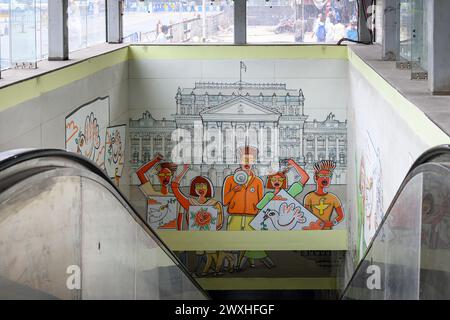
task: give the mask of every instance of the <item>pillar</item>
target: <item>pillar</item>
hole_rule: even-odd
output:
[[[382,52],[382,59],[385,60],[394,61],[399,60],[400,46],[400,0],[384,0],[384,4],[383,8],[377,8],[377,10],[383,9],[383,23],[382,27],[383,29]]]
[[[123,21],[123,17],[122,13],[123,11],[123,0],[106,0],[107,11],[107,43],[121,43],[123,39],[123,27],[122,29]]]
[[[428,82],[430,90],[433,94],[450,94],[450,20],[447,15],[450,11],[450,1],[446,0],[427,0],[428,28]]]
[[[68,0],[62,0],[58,1],[48,1],[48,60],[55,61],[68,60],[69,56],[68,29]]]

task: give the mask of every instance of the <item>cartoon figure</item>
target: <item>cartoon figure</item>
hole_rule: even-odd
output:
[[[287,191],[288,194],[294,198],[302,192],[304,186],[310,178],[306,171],[297,164],[293,159],[288,159],[288,168],[282,171],[269,175],[267,180],[266,189],[273,190],[266,193],[263,199],[257,204],[257,208],[261,210],[272,200],[278,200],[279,197],[278,193],[282,190],[286,190],[288,183],[286,173],[293,167],[301,177],[299,182],[294,182]],[[302,218],[303,214],[300,208],[293,205],[288,206],[284,203],[280,205],[280,210],[278,211],[271,210],[270,212],[265,213],[263,222],[261,223],[265,224],[267,220],[271,222],[275,230],[292,230],[295,226]],[[291,218],[287,224],[281,221],[291,216],[292,213],[292,220]],[[264,224],[263,229],[264,230],[268,227]]]
[[[333,161],[327,160],[318,161],[314,166],[315,173],[314,178],[316,185],[316,189],[305,196],[303,205],[319,219],[316,223],[310,225],[309,229],[314,229],[329,230],[343,220],[344,214],[341,203],[337,196],[327,191],[327,189],[330,185],[333,172],[337,164]],[[331,222],[331,218],[334,211],[337,213],[337,217]]]
[[[287,191],[289,195],[290,195],[294,198],[302,192],[305,185],[309,179],[309,176],[306,171],[297,164],[293,159],[288,159],[288,165],[289,167],[285,170],[268,176],[266,185],[266,189],[273,190],[273,192],[266,192],[263,199],[257,204],[257,208],[261,210],[265,207],[267,203],[274,199],[279,192],[287,188],[287,178],[286,174],[292,166],[297,171],[301,178],[299,182],[293,183]]]
[[[228,225],[227,230],[238,231],[255,231],[249,224],[258,212],[257,205],[263,197],[263,183],[261,179],[257,177],[252,169],[256,162],[258,149],[250,146],[240,147],[240,166],[236,171],[234,175],[230,175],[225,178],[223,189],[223,204],[228,207]],[[273,262],[268,257],[266,253],[262,251],[239,252],[238,265],[240,268],[247,263],[247,258],[249,258],[252,267],[255,259],[262,259],[263,263],[269,268],[274,266]]]
[[[177,210],[176,201],[174,195],[168,191],[172,176],[176,170],[176,165],[169,162],[161,162],[164,156],[157,154],[155,158],[148,163],[139,168],[136,173],[141,183],[140,189],[147,198],[148,208],[149,223],[158,222],[157,228],[172,229],[176,229],[180,230],[180,226],[177,222]],[[158,165],[157,175],[161,186],[160,191],[157,191],[149,180],[146,175],[147,171],[153,168],[157,163]],[[161,225],[161,222],[170,214],[170,220]],[[167,209],[171,212],[166,212]]]
[[[96,118],[93,112],[92,112],[86,117],[85,122],[84,129],[79,131],[77,137],[75,141],[77,147],[76,152],[79,154],[83,155],[92,160],[96,160],[95,155],[99,150],[101,146],[101,139],[99,133],[99,126]]]
[[[110,178],[114,178],[116,186],[119,186],[122,173],[124,165],[125,149],[125,140],[122,139],[125,137],[125,125],[121,125],[123,126],[109,127],[106,130],[106,134],[105,145],[106,149],[105,156],[105,169]]]
[[[217,217],[216,230],[220,230],[222,228],[223,220],[223,212],[221,203],[214,198],[214,188],[209,178],[202,176],[197,176],[191,181],[189,193],[189,197],[186,197],[180,190],[180,182],[189,170],[189,165],[185,164],[181,173],[172,181],[171,186],[174,194],[181,206],[185,211],[185,215],[187,224],[189,227],[189,210],[191,206],[209,206],[215,208],[217,211]]]
[[[187,224],[189,226],[194,224],[199,230],[209,230],[213,220],[216,230],[221,230],[223,223],[223,213],[222,204],[214,198],[214,188],[209,178],[202,176],[195,177],[191,182],[189,192],[189,197],[185,196],[180,189],[180,182],[189,170],[189,165],[185,164],[182,171],[172,182],[171,186],[174,194],[183,209]],[[203,254],[206,253],[206,262],[201,275],[206,275],[214,262],[215,265],[215,273],[220,274],[224,259],[228,259],[229,265],[234,265],[234,260],[231,254],[219,251],[201,251],[197,252],[197,270],[200,266],[203,258]],[[204,213],[208,213],[207,207],[211,207],[217,212],[217,216],[212,218],[210,213],[205,217]],[[191,208],[199,208],[200,210],[191,212]],[[182,221],[179,220],[177,224],[182,225]]]
[[[254,147],[247,146],[240,149],[240,168],[237,169],[234,175],[230,175],[225,178],[223,189],[223,202],[224,206],[228,206],[228,212],[229,216],[228,223],[228,230],[239,231],[253,231],[249,224],[253,216],[256,215],[258,210],[256,206],[263,197],[263,183],[261,179],[255,175],[252,169],[257,157],[257,149]]]

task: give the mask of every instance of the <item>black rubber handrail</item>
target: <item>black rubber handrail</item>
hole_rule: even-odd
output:
[[[147,227],[148,228],[143,228],[156,243],[170,256],[185,275],[206,298],[211,299],[207,293],[192,276],[185,266],[173,252],[168,247],[150,226],[145,219],[142,218],[134,207],[122,193],[116,185],[112,181],[103,170],[98,167],[94,162],[83,156],[74,153],[59,149],[27,149],[29,150],[20,151],[10,157],[0,160],[0,172],[24,162],[41,158],[50,158],[50,157],[66,159],[82,166],[91,173],[93,173],[113,188],[121,198],[120,200],[124,202],[131,210],[134,218]],[[129,210],[126,211],[131,214]]]
[[[363,256],[360,260],[351,277],[341,294],[340,298],[343,299],[347,291],[363,264],[372,247],[374,242],[383,228],[385,222],[390,214],[392,209],[403,190],[408,183],[416,174],[414,171],[422,165],[429,163],[438,158],[442,156],[448,156],[450,162],[450,145],[440,145],[427,150],[421,154],[411,167],[408,172],[391,203],[379,226],[371,240]]]

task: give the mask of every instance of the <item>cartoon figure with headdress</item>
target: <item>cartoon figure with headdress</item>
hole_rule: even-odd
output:
[[[308,229],[314,229],[329,230],[334,226],[335,226],[343,220],[344,216],[344,212],[340,201],[338,197],[332,193],[328,192],[327,190],[330,185],[333,173],[336,166],[336,162],[329,160],[323,160],[315,163],[314,168],[315,173],[314,178],[316,185],[315,190],[307,194],[304,199],[304,207],[314,214],[319,220],[311,225],[310,225]],[[332,215],[335,210],[338,216],[331,222]]]
[[[177,168],[176,164],[169,162],[161,162],[163,158],[162,154],[157,154],[155,158],[138,169],[136,173],[141,183],[140,189],[147,198],[147,220],[152,227],[162,229],[180,229],[181,227],[179,220],[181,219],[178,213],[178,208],[176,198],[169,190],[169,186],[172,178]],[[148,171],[153,168],[156,168],[156,174],[161,186],[158,192],[146,175]]]

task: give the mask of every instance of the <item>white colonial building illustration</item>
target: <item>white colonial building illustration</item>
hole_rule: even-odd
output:
[[[200,128],[204,139],[195,139],[195,143],[214,145],[217,150],[206,158],[192,148],[193,165],[183,184],[187,185],[192,177],[202,174],[209,177],[215,186],[221,186],[223,179],[237,168],[239,160],[238,148],[246,144],[261,147],[261,139],[266,139],[267,147],[259,151],[256,171],[262,176],[266,173],[275,155],[282,165],[287,159],[292,158],[305,167],[309,174],[313,178],[313,165],[315,161],[327,159],[336,161],[337,165],[333,178],[334,184],[345,184],[347,161],[346,153],[347,145],[347,121],[338,121],[333,114],[324,114],[324,121],[307,121],[308,116],[304,114],[305,98],[301,89],[287,89],[285,83],[246,83],[241,80],[234,83],[206,82],[195,83],[194,88],[178,88],[175,98],[176,110],[172,120],[165,119],[155,120],[147,110],[140,119],[134,120],[130,119],[131,155],[131,165],[134,169],[151,160],[156,153],[161,153],[170,161],[174,143],[170,138],[174,129],[184,129],[192,133]],[[207,138],[208,132],[219,133],[220,141]],[[290,181],[294,182],[296,176],[290,176],[291,171],[288,175]],[[228,138],[230,132],[234,134],[231,144]],[[275,146],[276,150],[271,150],[271,146]],[[311,178],[308,183],[315,183]]]

